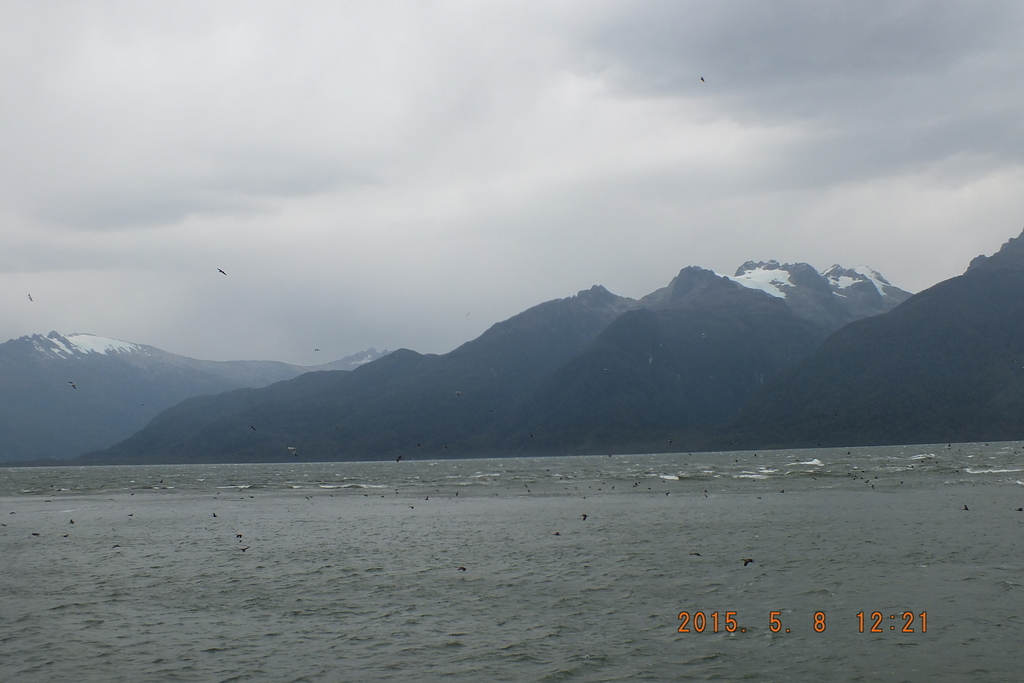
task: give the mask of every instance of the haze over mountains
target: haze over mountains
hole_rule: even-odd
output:
[[[444,355],[424,355],[403,348],[351,372],[314,372],[268,386],[188,399],[155,417],[144,429],[110,449],[90,455],[84,462],[243,462],[284,460],[357,460],[379,458],[590,452],[624,449],[704,434],[735,419],[763,384],[813,353],[830,334],[851,321],[888,311],[911,296],[869,269],[834,266],[821,274],[807,264],[782,264],[772,261],[745,264],[730,278],[696,267],[684,268],[669,285],[639,300],[616,296],[598,285],[569,298],[545,302],[491,327],[483,335]]]
[[[350,370],[383,355],[373,349],[314,368],[269,361],[203,361],[172,354],[154,347],[84,334],[61,335],[52,331],[46,336],[36,334],[0,343],[0,461],[69,458],[119,442],[144,426],[154,415],[188,397],[244,387],[260,387],[318,369]]]

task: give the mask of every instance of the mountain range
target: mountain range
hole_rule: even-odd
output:
[[[55,332],[25,336],[0,344],[0,462],[50,458],[65,459],[117,443],[145,426],[156,415],[186,398],[202,394],[213,394],[242,387],[261,387],[314,370],[351,370],[386,354],[372,349],[319,366],[305,367],[270,361],[205,361],[180,356],[149,346],[78,333],[63,335]]]
[[[886,314],[851,323],[825,341],[821,348],[801,363],[780,374],[769,389],[751,402],[729,432],[731,440],[760,448],[1011,440],[1024,438],[1024,233],[1010,240],[994,256],[975,258],[963,275],[942,282],[918,294]]]
[[[814,353],[829,335],[854,321],[891,310],[911,297],[871,269],[833,267],[820,273],[808,264],[782,264],[770,261],[744,263],[731,278],[697,267],[685,267],[670,284],[638,300],[618,296],[597,285],[572,297],[542,303],[491,327],[484,334],[446,354],[434,355],[401,349],[350,372],[312,372],[267,386],[190,398],[154,417],[146,427],[115,446],[86,456],[82,463],[172,462],[233,462],[475,456],[493,454],[580,453],[630,449],[636,445],[705,438],[736,419],[764,384]]]

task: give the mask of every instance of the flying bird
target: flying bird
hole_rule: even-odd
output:
[[[71,388],[77,389],[77,387],[73,381],[69,381],[68,383],[73,387]]]
[[[222,274],[226,276],[227,275],[226,272],[219,268],[216,270]]]
[[[703,84],[705,81],[704,77],[701,77],[700,79]]]
[[[584,521],[588,518],[588,515],[586,514],[582,514],[581,516]]]
[[[742,559],[743,563],[743,566],[746,566],[754,561],[752,558],[744,558]]]
[[[31,294],[28,294],[28,298],[30,302],[34,302],[34,300]]]

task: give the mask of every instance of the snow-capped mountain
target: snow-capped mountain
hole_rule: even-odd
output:
[[[946,280],[918,294],[887,315],[874,317],[836,332],[817,351],[779,379],[759,401],[749,406],[729,437],[759,448],[1019,440],[1024,434],[1024,233],[1010,240],[994,255],[976,257],[963,275]],[[887,282],[876,274],[858,269],[853,273],[835,268],[824,274],[846,293],[873,287],[888,293]],[[865,279],[850,283],[857,273]]]
[[[143,352],[145,347],[137,344],[81,333],[74,333],[63,337],[52,331],[48,337],[34,335],[30,338],[34,347],[42,353],[56,357],[65,358],[78,354],[96,353],[109,354],[123,354]]]
[[[807,263],[784,264],[771,260],[766,262],[749,261],[740,266],[730,280],[745,287],[761,291],[771,296],[784,299],[787,305],[800,317],[824,324],[831,330],[835,330],[854,320],[886,312],[911,296],[912,294],[894,286],[879,273],[865,266],[849,269],[837,264],[820,272]]]
[[[115,443],[143,427],[154,415],[188,397],[247,387],[262,387],[313,370],[351,370],[384,354],[371,350],[313,368],[270,361],[203,361],[173,354],[154,347],[82,333],[63,335],[53,332],[20,337],[0,344],[0,461],[66,458]]]

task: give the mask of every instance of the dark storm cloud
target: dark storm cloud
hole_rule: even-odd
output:
[[[445,352],[526,307],[598,284],[636,298],[664,285],[686,264],[730,272],[748,258],[870,265],[901,287],[917,290],[959,273],[974,254],[993,251],[1024,224],[1024,47],[1024,10],[1016,3],[887,2],[391,1],[371,2],[9,2],[0,8],[0,339],[54,329],[112,336],[208,358],[258,357],[321,363],[313,347],[341,356],[371,346]]]

